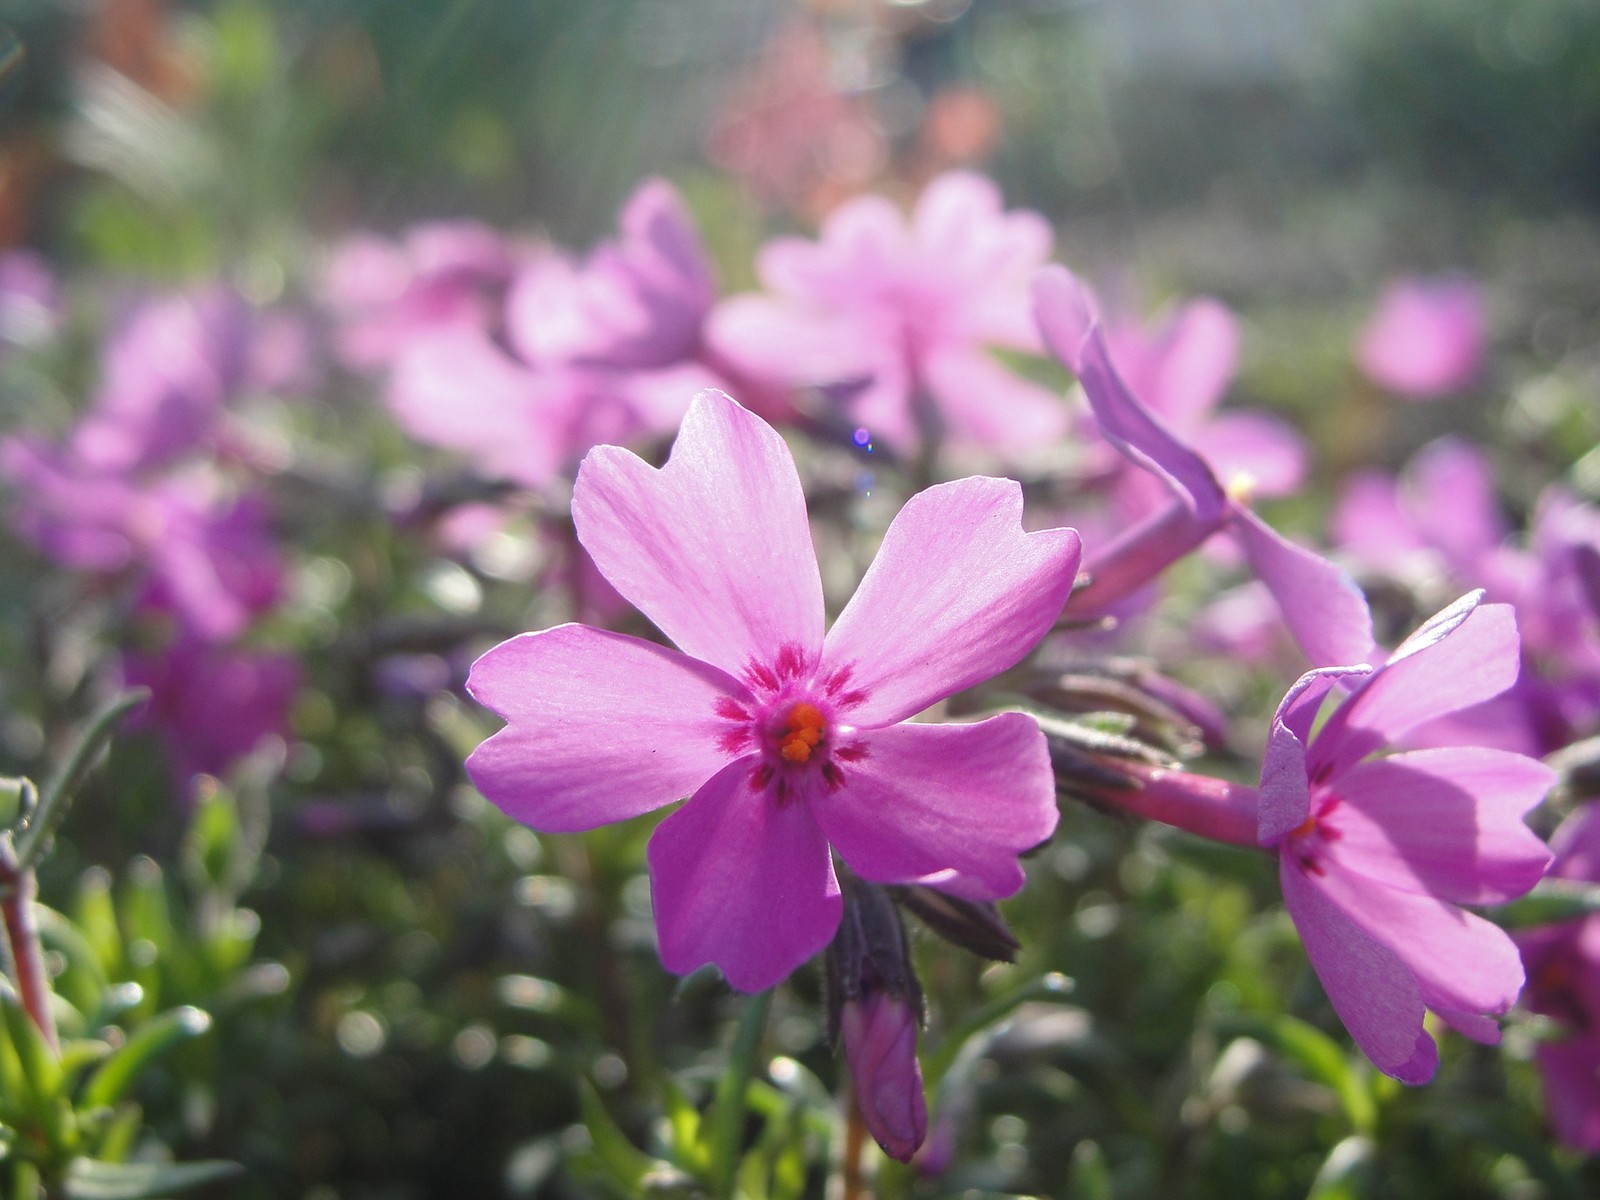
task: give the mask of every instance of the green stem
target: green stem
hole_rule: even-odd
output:
[[[770,990],[750,997],[745,1003],[729,1054],[729,1060],[718,1082],[710,1117],[711,1180],[715,1195],[723,1200],[732,1200],[746,1111],[746,1095],[755,1064],[756,1055],[769,1011],[772,994]]]
[[[29,872],[46,850],[55,828],[65,814],[66,803],[94,763],[97,756],[124,716],[149,699],[149,689],[139,688],[120,694],[92,717],[69,751],[40,789],[36,806],[16,840],[17,871]]]

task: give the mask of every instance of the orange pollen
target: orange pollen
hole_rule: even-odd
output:
[[[822,715],[816,707],[807,703],[799,703],[790,711],[779,737],[779,751],[784,760],[791,763],[802,763],[808,761],[814,748],[822,741],[825,723]]]
[[[1316,830],[1317,824],[1317,820],[1316,816],[1310,816],[1288,835],[1292,837],[1304,836],[1308,836]]]

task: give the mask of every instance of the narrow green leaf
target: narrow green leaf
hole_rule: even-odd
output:
[[[79,1157],[69,1166],[63,1186],[63,1195],[69,1200],[153,1200],[186,1192],[208,1184],[235,1177],[242,1173],[242,1165],[231,1161],[213,1160],[185,1163],[113,1163]]]
[[[634,1145],[617,1125],[592,1085],[585,1081],[580,1084],[580,1101],[583,1121],[593,1141],[593,1153],[597,1161],[620,1186],[637,1192],[640,1182],[657,1166],[657,1161]]]
[[[32,1018],[10,995],[0,998],[0,1018],[4,1021],[9,1039],[15,1050],[37,1111],[43,1116],[43,1107],[63,1090],[64,1078],[61,1063]]]
[[[125,1043],[104,1061],[89,1081],[83,1095],[84,1104],[89,1107],[114,1105],[125,1096],[140,1071],[154,1058],[175,1045],[204,1033],[211,1027],[210,1016],[197,1008],[185,1006],[164,1013],[143,1024]]]
[[[1358,1134],[1371,1133],[1377,1122],[1377,1104],[1364,1072],[1353,1065],[1352,1060],[1340,1043],[1308,1023],[1286,1014],[1270,1016],[1250,1014],[1232,1014],[1219,1024],[1225,1034],[1254,1037],[1298,1066],[1306,1077],[1329,1087],[1337,1093],[1353,1131]]]
[[[1307,1200],[1362,1200],[1375,1194],[1376,1174],[1376,1145],[1365,1135],[1352,1135],[1336,1144],[1321,1167],[1307,1195]]]

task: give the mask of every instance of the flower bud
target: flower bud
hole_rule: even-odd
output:
[[[908,1162],[927,1136],[927,1111],[916,1052],[918,1017],[906,1000],[883,991],[873,991],[862,999],[845,1002],[840,1019],[841,1036],[858,1103],[868,1129],[886,1153],[899,1161]]]

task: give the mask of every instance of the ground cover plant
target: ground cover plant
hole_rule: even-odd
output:
[[[1591,807],[1600,759],[1600,239],[1574,164],[1528,154],[1505,195],[1442,192],[1375,155],[1352,168],[1351,131],[1412,99],[1184,82],[1194,104],[1326,130],[1318,152],[1242,165],[1220,141],[1203,185],[1185,158],[1141,206],[1161,94],[1095,74],[1109,54],[1089,15],[1027,4],[776,5],[718,17],[714,3],[462,4],[454,16],[243,0],[185,6],[115,1],[0,11],[0,926],[0,1192],[20,1197],[1186,1197],[1585,1196],[1600,1182],[1600,872]],[[1474,43],[1516,56],[1515,80],[1563,87],[1594,18],[1550,0],[1530,1]],[[1352,6],[1341,83],[1379,78],[1371,24]],[[1416,44],[1461,49],[1458,16],[1405,5]]]

